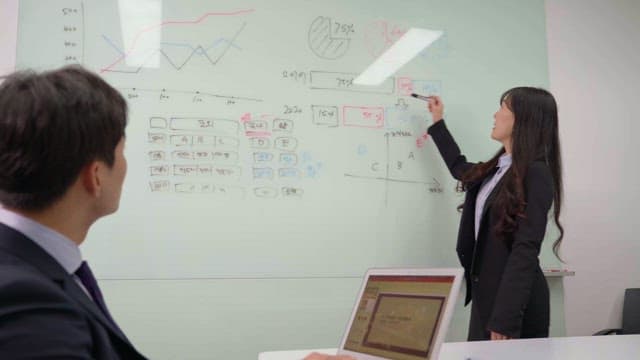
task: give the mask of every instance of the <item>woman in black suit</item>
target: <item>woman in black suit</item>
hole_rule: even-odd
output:
[[[461,263],[464,268],[467,287],[465,305],[472,301],[468,340],[495,340],[517,338],[547,337],[549,332],[549,289],[539,264],[538,257],[546,228],[549,210],[552,204],[555,222],[561,234],[552,247],[556,256],[564,231],[559,222],[562,192],[561,160],[559,147],[557,105],[553,97],[547,90],[528,87],[518,87],[505,91],[500,100],[500,108],[494,115],[495,125],[490,136],[502,144],[501,148],[488,162],[468,163],[443,121],[443,103],[439,97],[430,97],[428,107],[434,122],[428,130],[453,177],[459,180],[458,190],[466,192],[464,203],[460,206],[462,213],[456,249]]]

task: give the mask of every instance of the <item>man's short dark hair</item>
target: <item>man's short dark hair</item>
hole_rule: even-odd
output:
[[[32,71],[20,71],[6,77],[0,86],[0,203],[7,207],[25,210],[41,210],[49,206],[65,194],[84,166],[95,160],[100,160],[112,166],[115,159],[115,147],[124,136],[127,119],[127,107],[125,99],[112,87],[97,75],[79,66],[69,66],[57,70],[40,73]]]

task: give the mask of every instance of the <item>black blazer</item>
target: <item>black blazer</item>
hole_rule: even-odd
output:
[[[112,326],[99,309],[61,265],[30,239],[3,224],[0,224],[0,359],[145,359],[133,346],[120,330]]]
[[[519,221],[510,247],[504,240],[495,237],[493,229],[497,221],[491,211],[492,203],[500,183],[488,197],[483,210],[477,241],[475,239],[475,216],[476,198],[481,186],[482,181],[470,185],[467,189],[463,206],[456,248],[459,260],[465,270],[466,288],[465,306],[473,299],[472,320],[476,316],[477,326],[488,332],[489,330],[515,338],[528,337],[548,336],[549,320],[549,296],[548,285],[540,267],[538,257],[546,229],[548,213],[553,200],[553,181],[549,167],[543,161],[536,161],[528,169],[524,180],[526,205],[524,218]],[[468,162],[446,127],[444,121],[439,121],[431,126],[428,130],[453,177],[460,180],[463,174],[475,164]]]

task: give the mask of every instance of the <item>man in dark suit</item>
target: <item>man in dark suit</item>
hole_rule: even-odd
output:
[[[96,220],[117,210],[127,165],[123,152],[127,117],[126,102],[119,93],[99,77],[79,67],[68,67],[45,73],[23,72],[10,75],[0,86],[0,225],[0,359],[146,359],[134,347],[111,316],[87,262],[83,261],[79,248],[91,226]],[[349,356],[332,356],[313,353],[306,360],[351,360]]]
[[[145,359],[129,341],[110,314],[87,262],[83,261],[79,248],[91,226],[98,219],[117,210],[127,164],[123,152],[127,111],[126,102],[118,92],[97,76],[79,67],[68,67],[46,73],[20,72],[7,77],[0,86],[0,224],[0,359]]]

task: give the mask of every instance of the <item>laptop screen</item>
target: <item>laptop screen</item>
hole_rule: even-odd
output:
[[[344,345],[345,350],[391,359],[404,360],[422,360],[430,358],[436,336],[442,321],[443,314],[456,276],[444,275],[371,275],[368,279],[361,297]]]

